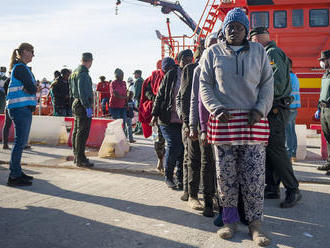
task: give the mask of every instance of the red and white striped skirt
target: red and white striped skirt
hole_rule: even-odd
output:
[[[244,110],[230,110],[229,112],[232,117],[227,123],[223,123],[218,120],[215,116],[211,115],[209,117],[207,134],[209,143],[218,145],[223,144],[237,145],[252,144],[258,144],[265,143],[267,144],[270,132],[267,118],[262,118],[260,122],[252,126],[247,124],[248,120],[248,111]]]

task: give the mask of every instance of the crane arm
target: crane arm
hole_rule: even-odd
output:
[[[165,0],[136,0],[138,1],[148,3],[154,6],[161,6],[162,8],[162,13],[164,14],[168,14],[172,12],[175,14],[185,23],[191,28],[194,33],[197,27],[197,34],[201,33],[200,32],[200,29],[195,22],[184,10],[178,1],[174,2]]]

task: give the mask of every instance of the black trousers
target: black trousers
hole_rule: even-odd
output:
[[[213,153],[212,146],[209,144],[202,145],[200,140],[194,141],[188,138],[188,191],[189,195],[196,197],[198,194],[200,183],[202,181],[201,187],[202,186],[204,198],[212,198],[215,193],[215,180],[216,176],[214,156]]]
[[[271,111],[267,117],[269,122],[270,130],[270,135],[268,145],[266,149],[266,190],[271,191],[279,187],[281,181],[286,189],[294,191],[298,189],[299,184],[294,174],[291,162],[288,155],[285,145],[285,126],[287,123],[289,114],[289,110],[280,108],[276,108]]]
[[[73,104],[72,109],[73,112],[75,116],[73,133],[72,137],[72,141],[73,153],[78,163],[81,162],[86,161],[87,159],[85,155],[85,148],[87,140],[89,135],[91,124],[92,118],[88,118],[86,113],[86,109],[83,107],[78,99],[76,99]]]
[[[322,130],[324,134],[327,143],[327,147],[328,157],[326,163],[329,164],[330,164],[330,108],[326,108],[322,107],[321,110],[321,122]]]
[[[189,188],[188,183],[189,179],[188,164],[188,140],[190,140],[189,138],[184,135],[184,130],[186,126],[187,128],[186,124],[183,124],[182,129],[182,140],[184,148],[183,166],[183,191],[189,193]]]
[[[10,117],[7,109],[5,109],[5,121],[2,132],[2,139],[3,145],[8,145],[8,139],[10,130],[12,123],[12,119]]]

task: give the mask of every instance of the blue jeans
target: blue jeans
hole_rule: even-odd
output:
[[[22,176],[21,162],[22,152],[28,141],[32,119],[32,113],[30,107],[23,107],[19,108],[14,108],[8,110],[10,118],[12,119],[14,123],[15,133],[15,137],[14,144],[11,155],[10,166],[10,178],[14,178]]]
[[[125,108],[109,108],[110,113],[112,118],[115,119],[123,119],[123,124],[124,132],[126,135],[126,130],[127,114],[127,109]]]
[[[288,122],[286,125],[286,131],[285,129],[286,135],[286,145],[289,157],[296,157],[297,143],[297,138],[295,130],[295,125],[297,114],[297,109],[292,109],[288,112],[290,113],[289,115]]]
[[[161,131],[166,141],[167,149],[166,147],[165,162],[165,180],[173,180],[173,176],[174,168],[177,167],[176,176],[179,184],[183,184],[183,161],[184,149],[182,141],[181,131],[182,127],[182,124],[172,123],[168,125],[160,125]]]
[[[130,138],[129,139],[129,141],[132,141],[133,139],[132,124],[132,118],[127,118],[126,127],[125,133],[126,137]]]
[[[101,101],[102,111],[103,115],[106,115],[106,106],[107,104],[109,109],[109,98],[103,98]]]

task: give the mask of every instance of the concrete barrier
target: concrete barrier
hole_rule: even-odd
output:
[[[307,154],[307,150],[306,148],[307,144],[306,133],[307,129],[306,125],[296,125],[295,127],[297,138],[297,149],[296,156],[297,160],[303,160],[305,159]]]
[[[65,124],[64,117],[44,116],[39,116],[33,115],[32,123],[31,128],[29,139],[29,143],[34,144],[45,144],[50,145],[67,144],[68,137]]]
[[[86,146],[96,148],[102,147],[101,146],[104,138],[108,123],[112,122],[113,120],[112,119],[98,118],[93,118],[92,121],[88,139],[87,138]],[[71,148],[72,144],[72,138],[74,121],[74,117],[67,117],[66,116],[65,121],[67,125],[71,123],[71,129],[68,140],[68,144]]]
[[[98,154],[99,157],[103,158],[110,157],[114,158],[115,157],[124,157],[125,155],[129,150],[129,145],[127,141],[122,127],[123,123],[122,119],[118,119],[108,124],[105,134],[105,136]]]

